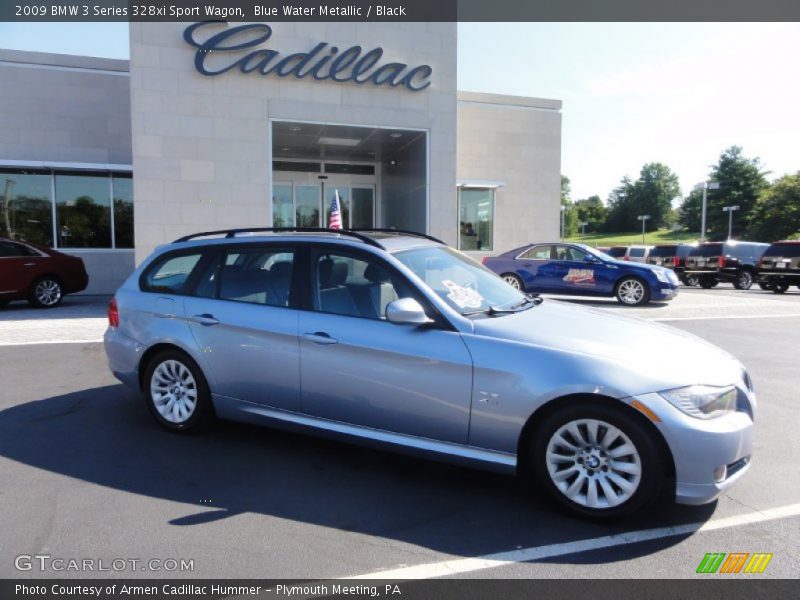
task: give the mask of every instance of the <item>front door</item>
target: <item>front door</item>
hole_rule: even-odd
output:
[[[274,227],[329,227],[334,196],[338,195],[342,227],[348,229],[370,229],[375,227],[376,219],[376,188],[374,177],[357,175],[326,175],[324,180],[315,174],[303,174],[283,172],[274,172],[272,207]]]
[[[467,443],[472,379],[472,362],[464,342],[456,331],[393,324],[385,319],[385,306],[396,298],[414,296],[411,286],[373,256],[332,250],[315,252],[311,259],[312,310],[299,313],[302,402],[303,411],[314,416],[387,431],[459,443]]]

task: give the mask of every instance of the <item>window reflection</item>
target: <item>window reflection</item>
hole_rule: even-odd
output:
[[[460,222],[459,249],[464,250],[493,250],[494,203],[494,189],[467,189],[463,188],[459,190]]]
[[[133,183],[131,177],[114,176],[113,178],[115,247],[120,248],[134,248],[133,210]]]
[[[111,248],[110,192],[109,176],[56,175],[55,181],[56,197],[56,234],[59,248]]]
[[[0,173],[0,224],[0,237],[24,240],[52,247],[52,224],[51,177],[47,174],[27,174],[20,172],[5,171]]]

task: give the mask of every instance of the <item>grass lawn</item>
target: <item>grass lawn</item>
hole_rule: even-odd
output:
[[[580,234],[567,238],[567,241],[576,242],[581,242],[593,246],[603,246],[607,247],[621,245],[642,244],[642,232],[636,233],[587,233],[582,240]],[[657,230],[657,231],[645,233],[645,245],[654,245],[664,243],[687,242],[693,242],[698,240],[697,234],[683,230],[678,231],[664,230]]]

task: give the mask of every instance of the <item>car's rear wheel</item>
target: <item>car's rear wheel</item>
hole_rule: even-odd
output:
[[[709,289],[717,286],[719,282],[716,277],[699,277],[699,284],[703,289]]]
[[[629,306],[637,306],[649,302],[650,296],[650,292],[646,283],[640,279],[635,277],[626,277],[619,281],[616,287],[615,294],[618,301],[623,304]]]
[[[31,288],[29,298],[30,305],[40,308],[51,308],[56,306],[61,302],[63,295],[61,284],[55,277],[47,276],[36,280]]]
[[[782,294],[786,292],[788,290],[789,286],[788,284],[784,283],[776,283],[771,285],[771,289],[774,293],[778,294]]]
[[[699,278],[695,275],[687,275],[683,277],[683,283],[688,286],[697,286],[699,283]]]
[[[763,290],[766,291],[770,291],[772,288],[772,284],[764,282],[758,282],[758,286]]]
[[[517,275],[510,273],[506,273],[501,275],[502,279],[512,287],[522,292],[524,287],[522,280]]]
[[[174,431],[188,431],[195,428],[209,420],[213,413],[209,389],[206,380],[196,363],[184,353],[177,350],[166,350],[159,353],[148,363],[143,382],[144,391],[149,410],[156,420],[167,429]]]
[[[560,410],[547,417],[535,431],[531,451],[531,464],[538,481],[555,500],[580,515],[596,519],[608,519],[626,516],[646,508],[658,498],[665,479],[664,465],[659,449],[652,436],[622,407],[616,408],[602,404],[579,403]]]
[[[743,270],[739,273],[738,273],[733,282],[734,288],[741,290],[748,290],[753,284],[754,280],[753,273],[748,270]]]

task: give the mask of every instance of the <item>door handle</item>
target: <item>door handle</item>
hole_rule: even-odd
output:
[[[201,314],[195,315],[190,318],[191,321],[205,326],[209,326],[218,324],[219,320],[212,315],[207,313],[205,314]]]
[[[303,338],[316,344],[325,345],[336,344],[338,341],[325,332],[316,332],[314,333],[306,333],[302,335]]]
[[[36,266],[36,263],[32,262],[28,263],[24,263],[24,266],[28,267],[35,266]]]

